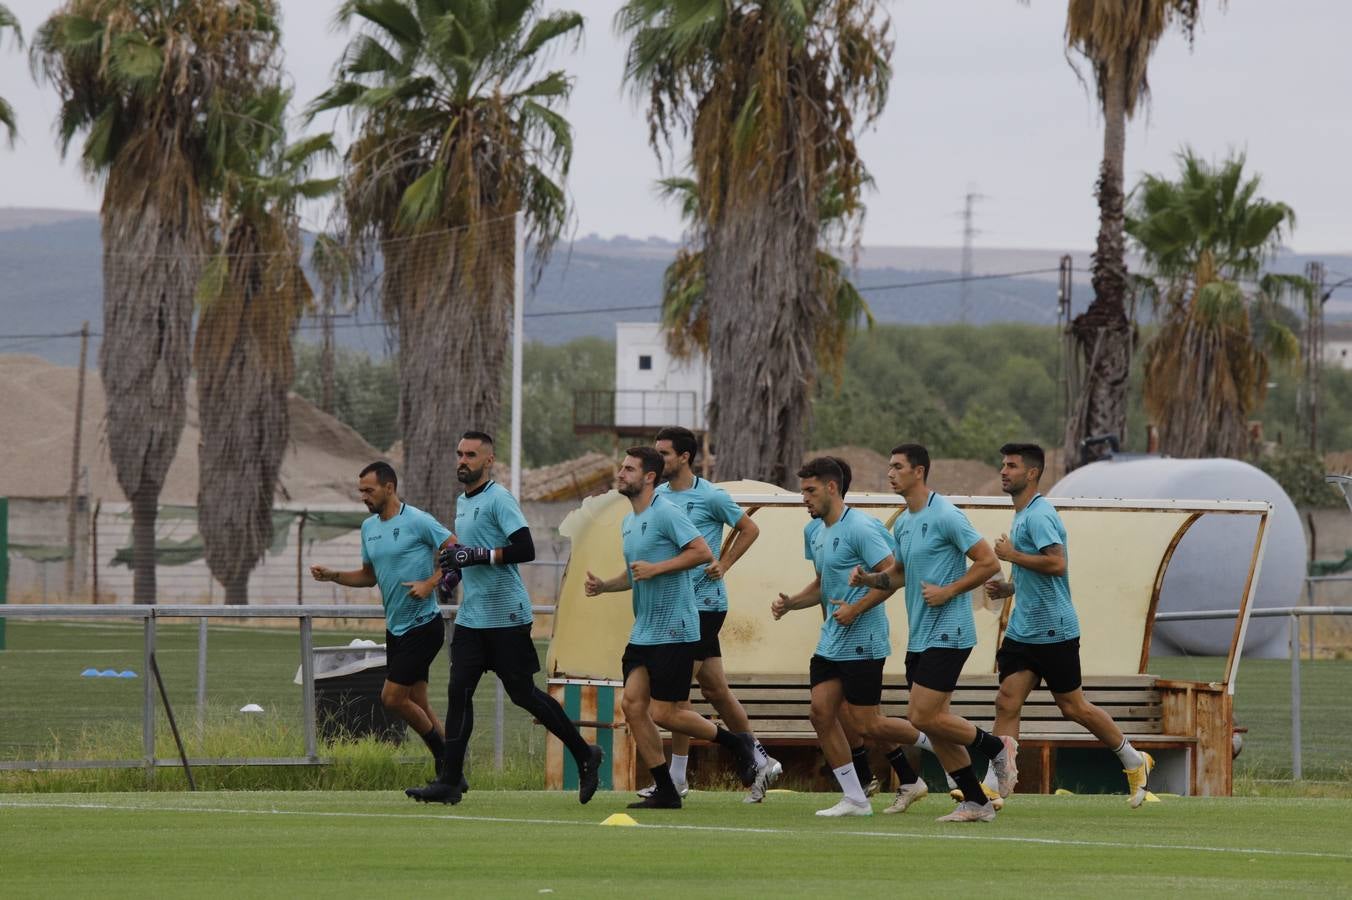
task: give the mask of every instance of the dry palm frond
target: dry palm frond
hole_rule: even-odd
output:
[[[692,291],[698,290],[704,315],[713,385],[710,419],[722,478],[755,478],[784,484],[798,467],[810,428],[811,400],[823,347],[828,364],[839,340],[837,300],[841,300],[839,271],[821,265],[822,204],[830,186],[836,191],[837,219],[856,235],[868,175],[855,143],[856,130],[880,114],[887,98],[892,40],[880,3],[869,0],[629,0],[616,16],[616,28],[630,40],[626,64],[626,80],[647,98],[651,142],[659,154],[680,135],[689,137],[689,157],[699,199],[691,249],[668,276],[677,301],[666,320],[676,323],[695,310]],[[703,276],[695,277],[696,253]]]

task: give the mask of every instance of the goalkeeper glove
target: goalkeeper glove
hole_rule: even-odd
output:
[[[483,547],[468,547],[457,544],[452,544],[441,551],[438,558],[439,565],[443,570],[453,568],[461,569],[470,566],[491,564],[492,549]]]

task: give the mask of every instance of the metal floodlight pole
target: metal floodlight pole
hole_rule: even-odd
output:
[[[301,615],[299,619],[301,652],[302,693],[305,751],[306,757],[312,760],[317,759],[316,723],[316,712],[313,655],[312,620],[309,615]]]
[[[208,619],[204,616],[198,619],[198,648],[196,698],[196,722],[199,733],[204,730],[207,686]]]
[[[1303,773],[1302,758],[1301,695],[1300,654],[1301,644],[1299,616],[1293,613],[1290,617],[1289,630],[1289,648],[1291,668],[1291,703],[1292,778],[1297,781],[1302,780]]]
[[[525,224],[523,211],[518,211],[514,218],[514,295],[512,340],[510,464],[511,470],[511,491],[520,503],[522,452],[523,356]],[[495,720],[494,749],[495,769],[500,772],[504,766],[504,737],[505,705],[504,690],[500,678],[495,678]]]
[[[156,644],[156,625],[154,609],[148,609],[145,614],[143,636],[144,650],[143,679],[143,753],[146,776],[147,787],[153,786],[155,759],[155,726],[154,687],[151,676],[154,665],[154,655]]]

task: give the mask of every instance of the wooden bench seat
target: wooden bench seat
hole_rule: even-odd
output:
[[[1169,763],[1169,789],[1182,793],[1227,795],[1230,791],[1230,698],[1219,685],[1165,680],[1147,675],[1087,676],[1083,688],[1088,699],[1109,713],[1133,744],[1154,754],[1158,765]],[[804,675],[733,675],[729,680],[763,745],[784,748],[799,761],[795,771],[813,778],[817,771],[816,736],[809,721],[810,689]],[[1065,752],[1089,750],[1106,754],[1091,733],[1063,717],[1046,688],[1033,691],[1022,710],[1019,761],[1021,772],[1019,790],[1048,793],[1058,784],[1057,767]],[[612,760],[612,781],[616,789],[634,785],[637,773],[633,747],[624,725],[619,702],[621,686],[617,682],[553,679],[548,687],[581,728],[595,730]],[[987,730],[993,725],[998,680],[994,674],[963,677],[953,695],[951,710]],[[883,710],[888,715],[903,715],[908,697],[902,677],[890,675],[884,679]],[[546,784],[559,787],[567,780],[562,772],[569,764],[558,742],[551,739]],[[716,719],[716,714],[692,684],[691,700],[697,712]],[[1101,767],[1110,775],[1116,761],[1107,756]],[[699,753],[714,753],[713,748],[700,748]]]

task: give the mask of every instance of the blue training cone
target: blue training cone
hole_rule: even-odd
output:
[[[136,672],[129,670],[125,670],[119,673],[118,673],[116,677],[126,679],[134,679],[138,677]]]
[[[98,677],[100,674],[99,670],[91,667],[84,670],[80,673],[81,677]]]
[[[108,669],[99,672],[97,677],[118,677],[118,673],[117,670]]]

